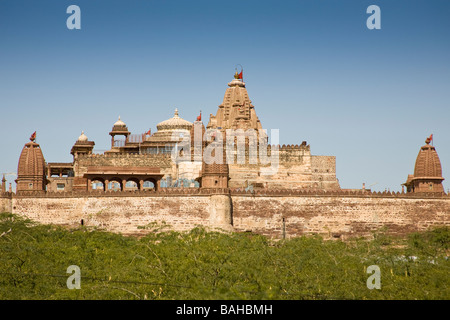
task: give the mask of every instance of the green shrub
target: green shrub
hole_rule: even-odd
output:
[[[447,255],[450,233],[447,227],[423,233],[415,233],[406,238],[394,239],[380,233],[376,235],[374,240],[355,239],[346,241],[325,241],[317,236],[302,237],[274,242],[261,235],[242,233],[225,234],[197,228],[185,233],[159,230],[142,238],[128,237],[117,234],[93,230],[84,227],[69,230],[62,227],[38,224],[11,214],[0,214],[0,299],[450,299]],[[378,265],[381,270],[381,289],[369,290],[366,285],[367,277],[366,268],[371,265]],[[81,270],[81,290],[69,290],[65,284],[69,275],[66,271],[69,265],[78,265]]]

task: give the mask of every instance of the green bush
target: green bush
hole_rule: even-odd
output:
[[[142,238],[130,237],[86,228],[70,229],[48,225],[40,225],[11,214],[0,214],[0,299],[449,299],[449,262],[447,258],[450,235],[448,228],[442,228],[423,233],[415,233],[406,238],[394,239],[377,233],[374,240],[355,239],[346,241],[325,241],[317,236],[300,237],[288,240],[272,241],[263,236],[246,233],[225,234],[197,228],[185,233],[166,231],[150,234]],[[69,265],[78,265],[81,270],[81,290],[69,290],[65,283],[69,276],[66,272]],[[366,282],[369,275],[366,270],[369,265],[378,265],[381,270],[381,289],[367,289]]]

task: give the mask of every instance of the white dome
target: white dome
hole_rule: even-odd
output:
[[[121,118],[119,115],[118,121],[114,123],[114,126],[121,126],[125,127],[126,125],[122,120],[121,122]]]
[[[82,131],[80,137],[79,135],[78,141],[84,142],[88,141],[88,137],[84,134],[84,131]]]
[[[192,123],[179,117],[178,114],[178,110],[176,109],[173,117],[167,120],[161,122],[157,124],[157,127],[158,131],[163,130],[180,130],[178,129],[188,130],[192,127]]]

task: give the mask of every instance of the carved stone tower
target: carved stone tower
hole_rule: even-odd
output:
[[[17,185],[16,192],[45,191],[47,182],[45,171],[46,166],[44,157],[40,145],[35,142],[35,133],[30,139],[30,142],[26,143],[20,155],[18,167],[18,175],[16,181]]]
[[[262,129],[262,127],[248,94],[245,84],[240,76],[236,73],[234,79],[228,83],[229,88],[227,88],[223,101],[218,110],[216,116],[211,114],[207,128],[216,128],[221,130],[232,129],[256,129],[254,130]]]
[[[407,188],[407,192],[422,193],[420,192],[431,193],[444,193],[442,182],[444,179],[442,176],[442,170],[440,160],[434,146],[430,145],[432,139],[432,135],[426,139],[426,143],[420,150],[415,163],[414,175],[408,175],[408,179],[404,184]]]

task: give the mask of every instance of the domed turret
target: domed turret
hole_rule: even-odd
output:
[[[84,132],[83,130],[77,141],[80,142],[84,142],[88,141],[88,137],[84,134]]]
[[[434,146],[430,145],[432,139],[432,135],[425,140],[426,144],[422,146],[416,159],[414,175],[409,175],[405,185],[407,188],[407,192],[436,192],[440,193],[444,191],[442,184],[443,181],[441,163],[438,155]]]
[[[115,128],[126,128],[126,124],[122,121],[120,115],[118,118],[118,121],[115,122],[113,126],[113,131],[114,129]]]
[[[16,181],[17,185],[16,192],[42,191],[45,191],[47,181],[45,172],[46,166],[45,160],[39,144],[34,141],[35,137],[34,133],[30,140],[30,142],[26,143],[22,151],[19,159],[17,177]]]
[[[73,146],[71,150],[71,154],[76,158],[78,154],[91,154],[93,150],[95,143],[96,142],[90,141],[89,141],[87,136],[86,136],[82,130],[81,134]]]
[[[115,136],[117,135],[121,136],[125,136],[125,140],[127,139],[130,134],[126,125],[121,119],[121,118],[119,115],[118,121],[115,122],[113,126],[112,130],[109,134],[111,135],[111,146],[112,150],[116,145],[115,144]]]

